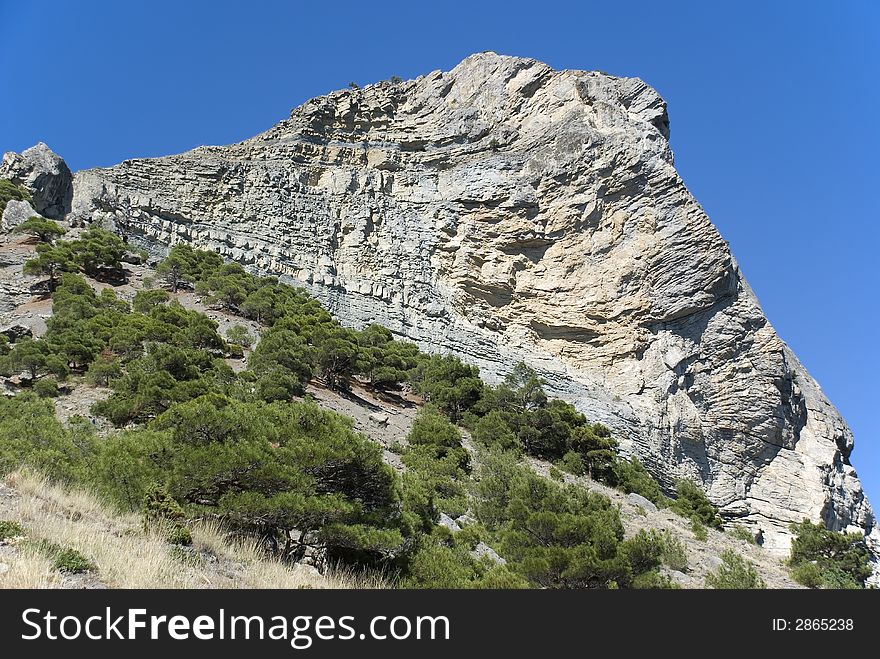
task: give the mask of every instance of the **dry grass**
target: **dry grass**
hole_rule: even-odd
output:
[[[117,514],[88,492],[62,488],[33,473],[19,471],[7,476],[6,485],[18,495],[5,498],[5,508],[0,516],[18,521],[33,539],[45,538],[80,551],[98,567],[97,572],[75,583],[81,587],[136,588],[377,588],[386,587],[385,580],[340,570],[329,571],[323,575],[308,566],[289,567],[277,561],[266,558],[255,543],[230,538],[215,522],[198,522],[192,530],[194,551],[182,552],[156,536],[144,532],[138,516]],[[49,560],[25,551],[17,551],[12,555],[3,556],[2,561],[9,565],[9,570],[0,576],[0,588],[51,588],[64,586],[66,580],[53,571]]]
[[[56,588],[60,586],[61,580],[58,573],[54,571],[51,563],[47,558],[27,552],[20,552],[11,564],[7,563],[9,570],[0,575],[0,588],[19,589],[39,589]]]

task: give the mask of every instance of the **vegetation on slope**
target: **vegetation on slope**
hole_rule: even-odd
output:
[[[477,369],[450,355],[428,356],[377,324],[358,331],[340,326],[314,298],[271,277],[257,277],[211,253],[178,244],[156,268],[167,290],[143,290],[128,304],[107,287],[98,294],[83,276],[119,282],[126,245],[115,234],[92,228],[78,240],[41,244],[26,270],[46,276],[54,311],[41,340],[21,339],[4,347],[0,372],[21,375],[44,398],[68,378],[82,378],[113,391],[91,409],[118,429],[104,438],[82,417],[63,425],[55,417],[51,402],[27,392],[0,402],[0,470],[8,472],[24,464],[44,471],[54,482],[87,486],[123,512],[143,512],[146,526],[178,545],[188,545],[195,520],[214,520],[244,538],[254,538],[269,555],[290,565],[305,559],[321,565],[344,565],[393,575],[405,587],[545,587],[553,588],[670,587],[658,569],[671,550],[668,538],[644,532],[625,540],[619,510],[604,496],[543,479],[521,463],[522,455],[548,460],[567,472],[592,478],[665,506],[671,502],[637,459],[623,460],[609,429],[589,421],[570,404],[548,397],[536,372],[518,364],[497,388],[483,383]],[[352,421],[303,399],[306,383],[317,377],[330,389],[346,391],[356,379],[381,392],[409,385],[427,401],[413,425],[402,458],[406,470],[399,474],[383,462],[380,447],[352,430]],[[236,373],[226,361],[241,358],[252,339],[244,327],[221,336],[215,321],[178,303],[172,296],[183,287],[197,291],[205,301],[263,327],[243,371]],[[720,528],[719,512],[693,483],[681,482],[672,508],[697,524]],[[464,447],[457,423],[471,431],[477,447],[477,459]],[[439,523],[443,515],[462,519],[463,528]]]
[[[30,196],[24,188],[17,186],[7,179],[0,179],[0,216],[2,216],[8,202],[13,200],[20,201],[31,201]]]

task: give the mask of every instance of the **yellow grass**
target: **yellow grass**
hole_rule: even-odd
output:
[[[323,575],[308,566],[288,566],[265,557],[255,543],[232,539],[214,522],[199,522],[192,528],[194,554],[183,554],[157,536],[145,533],[137,516],[116,513],[87,491],[62,488],[33,473],[20,471],[6,476],[5,483],[20,496],[7,498],[6,509],[0,517],[17,520],[25,529],[30,539],[45,539],[78,550],[97,566],[97,572],[87,577],[95,585],[117,588],[377,588],[386,586],[382,579],[335,569]],[[0,557],[9,569],[0,575],[0,588],[51,588],[80,583],[57,574],[47,559],[28,551],[19,550]]]

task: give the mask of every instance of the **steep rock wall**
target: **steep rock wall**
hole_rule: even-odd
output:
[[[179,240],[216,251],[258,272],[276,274],[311,291],[346,324],[379,322],[430,351],[452,352],[478,365],[490,379],[500,378],[521,358],[540,370],[552,392],[571,401],[590,417],[608,424],[667,486],[678,477],[699,479],[726,516],[762,531],[766,547],[785,549],[788,523],[808,517],[840,530],[855,527],[878,538],[873,516],[849,459],[854,440],[845,422],[769,324],[725,243],[674,170],[665,102],[643,81],[580,71],[556,71],[537,61],[484,53],[467,58],[450,72],[434,72],[415,80],[336,92],[307,102],[266,133],[232,146],[199,148],[177,156],[126,161],[115,167],[77,172],[70,220],[107,223],[158,255]]]

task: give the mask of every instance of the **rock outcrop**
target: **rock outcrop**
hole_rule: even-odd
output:
[[[0,178],[5,178],[27,189],[31,193],[33,207],[38,213],[47,218],[58,220],[63,219],[70,210],[73,193],[72,184],[73,176],[66,163],[45,144],[41,142],[19,154],[12,152],[5,153],[0,168]]]
[[[789,523],[808,516],[835,529],[859,529],[878,538],[873,515],[849,458],[854,440],[845,422],[766,319],[727,246],[674,170],[665,101],[643,81],[584,71],[556,71],[537,61],[485,53],[469,57],[450,72],[435,72],[409,82],[383,82],[310,100],[262,135],[231,146],[199,148],[177,156],[126,161],[115,167],[77,172],[70,220],[106,223],[157,255],[179,240],[216,251],[251,268],[306,287],[346,323],[358,326],[375,320],[431,351],[451,352],[479,365],[488,378],[500,378],[520,359],[540,370],[553,393],[573,402],[591,418],[609,425],[667,487],[679,476],[700,480],[726,517],[759,532],[769,548],[785,549]]]
[[[31,217],[39,217],[39,213],[35,210],[29,202],[17,200],[8,201],[0,219],[0,225],[4,231],[10,231]]]

